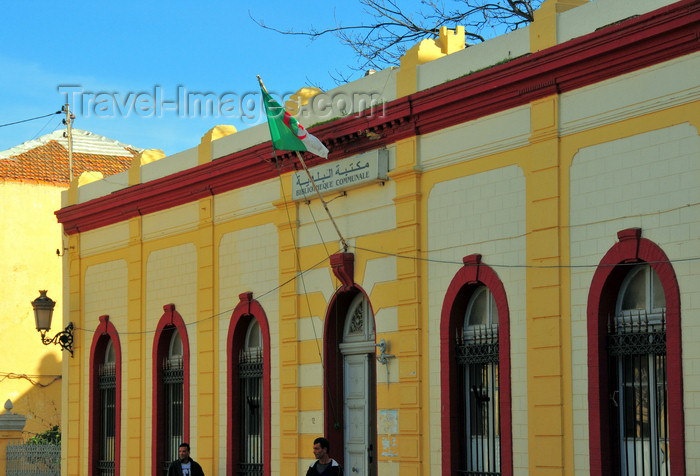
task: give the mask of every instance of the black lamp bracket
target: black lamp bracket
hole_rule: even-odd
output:
[[[71,321],[66,328],[62,331],[57,334],[52,338],[47,338],[45,329],[40,331],[42,343],[45,345],[55,344],[60,345],[62,349],[67,350],[73,358],[73,324]]]

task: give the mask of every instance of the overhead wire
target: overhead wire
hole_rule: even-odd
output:
[[[52,121],[52,116],[59,114],[61,114],[65,111],[60,110],[53,113],[22,120],[0,125],[2,127],[18,124],[40,119],[42,118],[49,117],[49,119],[29,141],[36,139]],[[114,181],[109,179],[109,175],[102,179],[104,182],[117,185],[121,185],[126,187],[128,184],[123,183]],[[51,132],[53,132],[59,128],[63,123],[59,120]]]
[[[45,388],[49,386],[58,380],[62,379],[62,375],[58,374],[44,375],[37,375],[19,374],[11,372],[0,372],[0,383],[6,379],[18,379],[26,380],[34,386]],[[38,379],[40,378],[53,378],[49,383],[44,384],[34,379]]]
[[[329,259],[324,257],[324,258],[310,267],[298,273],[284,282],[273,288],[263,293],[255,296],[258,300],[265,296],[274,292],[297,279],[297,278],[310,271],[317,268]],[[218,317],[224,315],[230,315],[235,309],[231,308],[209,316],[193,321],[185,323],[185,327],[193,326],[198,324]],[[158,331],[154,330],[123,332],[120,331],[120,334],[131,335],[138,335],[153,334]],[[74,326],[74,330],[79,330],[85,332],[94,334],[96,331],[93,329],[88,329]]]
[[[36,120],[54,115],[63,113],[60,110],[59,111],[52,113],[39,116],[22,120],[17,121],[4,124],[0,124],[0,127],[4,127],[12,125],[14,125],[31,121]]]
[[[628,219],[638,219],[651,216],[674,212],[687,208],[700,206],[700,201],[662,210],[651,212],[624,216],[568,225],[560,225],[564,229],[573,229],[582,227],[586,227]],[[565,264],[554,265],[534,264],[511,264],[493,263],[489,262],[488,265],[494,268],[521,268],[544,269],[561,268],[561,269],[584,268],[591,268],[600,266],[600,264],[583,264],[579,265]],[[456,261],[424,257],[408,256],[382,250],[353,246],[354,249],[405,259],[435,263],[465,265],[462,261]],[[473,247],[483,244],[517,239],[523,238],[534,233],[532,231],[516,235],[494,238],[479,242],[471,242],[465,245],[452,246],[441,248],[426,249],[425,254],[433,254],[459,248],[467,245]],[[681,258],[673,260],[668,260],[668,263],[700,260],[700,257],[691,257],[689,258]],[[615,265],[603,265],[606,266],[617,266]]]
[[[599,263],[573,264],[511,264],[488,262],[488,267],[497,268],[544,269],[578,269],[621,266],[633,266],[639,263],[603,264]],[[356,250],[413,261],[451,265],[466,266],[461,260],[442,259],[417,256],[408,256],[395,252],[354,245],[349,247]],[[258,300],[297,279],[301,279],[303,288],[305,289],[304,275],[328,260],[330,256],[318,224],[310,205],[310,201],[304,194],[313,221],[323,244],[327,256],[309,268],[300,271],[288,280],[269,290],[257,295]],[[671,212],[686,208],[700,205],[700,203],[692,203],[649,213],[620,217],[620,219],[631,218],[637,218]],[[700,261],[700,257],[687,257],[652,262],[648,264],[676,263]],[[604,219],[598,221],[561,226],[565,228],[574,228],[611,222],[613,219]],[[233,312],[233,308],[211,316],[187,323],[186,327]],[[424,251],[427,255],[467,246],[464,243],[463,245]],[[487,242],[522,238],[533,232],[528,232],[523,234],[493,239]],[[291,217],[289,216],[288,205],[282,184],[283,195],[289,223],[291,228]],[[301,264],[296,239],[292,236],[298,263]],[[155,329],[151,331],[123,332],[127,334],[139,334],[154,333]],[[74,329],[93,333],[94,330],[79,328]],[[281,181],[281,171],[277,162],[276,165]],[[314,335],[318,339],[315,327],[313,327]],[[480,243],[469,243],[469,247]],[[321,352],[317,341],[317,347]]]
[[[322,243],[326,253],[330,258],[330,254],[327,248],[326,243],[323,237],[319,226],[312,209],[310,205],[310,201],[307,196],[302,186],[298,175],[297,174],[296,179],[302,193],[304,199],[306,203],[311,217],[313,221]],[[285,207],[286,205],[286,197],[285,199]],[[281,173],[280,175],[280,181],[281,179]]]
[[[53,119],[51,116],[46,123],[44,125],[30,140],[32,140],[36,139],[51,122]],[[62,125],[61,124],[60,120],[55,127],[54,130],[60,125]]]
[[[604,266],[614,266],[633,265],[640,264],[635,262],[614,264],[607,265],[598,263],[599,264],[565,265],[548,265],[526,264],[501,264],[488,262],[488,266],[494,268],[519,268],[542,269],[558,269],[587,268],[594,268]],[[352,246],[353,249],[404,259],[424,262],[444,264],[452,264],[462,266],[469,265],[462,262],[463,261],[446,260],[403,255],[396,253],[356,246]],[[692,261],[700,260],[700,257],[695,257],[691,258],[686,258],[672,259],[661,261],[648,262],[649,264],[668,263]]]
[[[312,328],[317,351],[321,365],[322,377],[325,384],[324,386],[329,392],[328,400],[330,404],[332,413],[336,423],[336,425],[339,420],[335,402],[329,388],[327,375],[325,370],[324,361],[319,342],[319,338],[316,330],[309,298],[308,293],[303,275],[301,275],[301,281]],[[284,204],[297,261],[299,267],[301,267],[301,261],[299,249],[292,224],[289,209],[289,205],[286,198],[286,194],[276,151],[273,143],[273,150],[275,157],[275,164],[278,174]],[[325,242],[308,200],[307,201],[310,213],[315,224],[328,259],[330,259],[330,254],[325,244]],[[327,210],[330,218],[330,211]],[[302,191],[306,199],[306,194]]]
[[[613,267],[622,266],[634,266],[640,264],[637,262],[624,262],[626,263],[610,264],[558,265],[511,265],[491,263],[487,263],[489,267],[496,268],[522,268],[547,269],[558,268],[562,269],[581,268]],[[389,256],[405,259],[443,264],[466,266],[470,266],[461,261],[443,260],[400,255],[400,254],[366,248],[362,247],[352,246],[353,249]],[[303,275],[318,267],[330,258],[325,257],[308,268],[299,272],[294,276],[277,286],[256,296],[256,299],[261,299],[299,278],[303,278]],[[700,257],[692,257],[655,261],[646,261],[647,264],[668,264],[697,261],[700,261]],[[185,323],[186,328],[221,316],[230,314],[235,310],[231,308],[210,316],[186,323]],[[155,328],[154,330],[128,332],[120,332],[120,334],[134,335],[143,334],[152,334],[156,332]],[[90,333],[95,333],[95,329],[88,329],[74,326],[74,330],[78,330]]]
[[[621,266],[633,266],[639,263],[603,264],[599,263],[573,264],[511,264],[488,262],[488,267],[497,268],[544,269],[578,269]],[[356,250],[413,261],[460,266],[466,266],[461,260],[442,259],[417,256],[408,256],[395,252],[354,245],[349,247]],[[304,195],[313,221],[323,244],[327,256],[309,268],[300,271],[288,280],[269,290],[257,295],[258,300],[297,279],[301,279],[303,288],[305,289],[304,275],[328,260],[330,256],[317,221],[310,206],[310,200]],[[692,203],[649,213],[620,217],[620,219],[631,218],[641,218],[645,216],[658,215],[700,205],[700,203]],[[700,261],[700,257],[687,257],[652,262],[648,264],[676,263]],[[613,219],[604,219],[598,221],[561,226],[568,229],[611,222]],[[187,323],[186,326],[195,325],[200,322],[212,319],[233,312],[233,308],[211,316]],[[487,242],[522,238],[533,232],[528,232],[523,234],[493,239]],[[463,245],[425,251],[426,254],[432,254],[466,246],[464,243]],[[291,218],[288,212],[288,205],[282,184],[283,195],[288,218],[291,227]],[[125,334],[141,334],[154,333],[155,329],[151,331],[123,332]],[[294,245],[299,265],[301,264],[298,252],[298,246],[293,235]],[[74,329],[86,332],[94,333],[94,330],[79,328]],[[277,162],[276,164],[279,176],[281,181],[281,171]],[[318,338],[315,327],[313,329],[316,339]],[[479,243],[466,244],[472,246]]]

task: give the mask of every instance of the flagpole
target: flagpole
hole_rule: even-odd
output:
[[[348,246],[337,225],[328,208],[327,203],[324,199],[321,193],[318,189],[299,151],[295,151],[297,156],[303,167],[314,189],[323,205],[324,208],[339,237],[344,250],[347,252]]]
[[[269,92],[267,90],[263,83],[262,79],[261,79],[260,75],[257,75],[257,78],[262,89],[267,93]]]
[[[314,189],[322,203],[324,208],[340,239],[344,251],[347,251],[348,246],[337,225],[328,208],[327,203],[324,199],[321,193],[318,189],[299,151],[297,149],[296,154],[306,173]],[[269,94],[269,93],[265,87],[261,78],[260,75],[256,75],[258,80],[261,87],[265,92]],[[273,150],[275,150],[274,147],[274,142],[273,145]]]

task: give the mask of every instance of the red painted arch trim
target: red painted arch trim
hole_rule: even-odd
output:
[[[324,409],[324,435],[329,441],[334,459],[343,467],[344,453],[343,391],[344,376],[343,371],[343,360],[339,345],[342,341],[346,315],[353,300],[360,293],[364,295],[370,307],[376,336],[376,325],[374,309],[368,295],[363,288],[356,284],[349,288],[342,284],[331,299],[325,318],[323,336]],[[374,386],[376,387],[376,370]],[[376,424],[374,428],[376,434]]]
[[[228,412],[227,431],[227,476],[235,476],[234,462],[238,460],[240,444],[238,429],[240,425],[238,414],[239,403],[238,392],[232,391],[238,380],[237,363],[238,352],[244,344],[246,331],[251,319],[256,319],[260,327],[263,340],[263,451],[264,463],[263,474],[267,476],[271,475],[271,388],[270,339],[269,323],[264,310],[258,301],[253,299],[253,292],[239,294],[239,302],[232,314],[227,337],[227,375],[228,379],[227,392],[227,408]]]
[[[163,333],[168,338],[171,329],[179,333],[183,346],[183,359],[184,375],[183,394],[184,406],[183,427],[184,441],[189,442],[190,438],[190,349],[186,326],[182,317],[175,309],[175,304],[167,304],[163,306],[164,312],[157,325],[153,341],[152,358],[152,399],[152,461],[151,466],[153,476],[161,476],[160,463],[163,457],[164,444],[162,435],[164,431],[163,424],[165,416],[162,401],[163,397],[162,378],[162,367],[161,362],[168,356],[169,339],[163,337]]]
[[[607,318],[614,311],[618,291],[626,269],[618,265],[626,263],[649,263],[659,277],[663,286],[666,300],[667,336],[667,360],[669,439],[671,455],[671,475],[685,475],[685,449],[681,341],[680,292],[674,269],[663,250],[650,240],[641,237],[641,229],[633,228],[620,231],[617,236],[619,240],[604,256],[594,274],[589,292],[587,308],[588,362],[589,444],[591,476],[613,474],[610,429],[610,417],[608,409],[609,383],[607,363],[608,359],[605,342]]]
[[[121,417],[121,392],[122,362],[121,347],[118,333],[114,325],[109,321],[109,315],[101,315],[99,319],[99,324],[93,336],[90,352],[90,374],[89,387],[90,391],[89,414],[89,443],[88,462],[89,474],[94,474],[99,456],[99,435],[95,428],[98,423],[99,415],[98,401],[99,396],[98,381],[99,362],[103,361],[107,344],[111,339],[115,352],[116,386],[115,411],[115,476],[119,476],[120,472]]]
[[[380,114],[360,113],[313,128],[311,132],[329,146],[332,161],[392,144],[402,139],[435,131],[526,104],[544,97],[573,90],[657,64],[700,50],[700,4],[695,0],[684,0],[564,43],[387,103]],[[246,186],[275,177],[277,173],[275,166],[268,163],[272,158],[272,149],[268,141],[210,162],[146,183],[133,186],[85,203],[63,208],[55,213],[69,235],[97,228]],[[281,155],[283,170],[290,170],[294,163],[291,153]],[[323,158],[308,156],[307,166],[323,163]],[[371,140],[361,130],[379,135],[379,139]]]
[[[456,273],[447,289],[441,312],[440,334],[441,384],[442,461],[442,476],[451,476],[457,468],[461,449],[455,443],[461,440],[458,408],[456,404],[459,398],[459,390],[457,386],[457,371],[455,361],[455,337],[457,330],[462,328],[467,303],[463,294],[468,287],[481,284],[487,287],[493,296],[497,307],[499,320],[499,376],[500,396],[499,407],[501,415],[501,475],[512,476],[513,472],[510,345],[509,308],[504,287],[497,275],[490,267],[481,262],[481,255],[475,254],[463,258],[464,266]]]

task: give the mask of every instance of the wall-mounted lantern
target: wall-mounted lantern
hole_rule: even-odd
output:
[[[53,312],[56,302],[46,295],[47,290],[40,290],[40,296],[32,301],[35,317],[36,329],[41,333],[41,340],[44,345],[55,344],[59,345],[73,356],[73,325],[71,321],[67,327],[52,338],[47,338],[46,333],[50,330]]]

